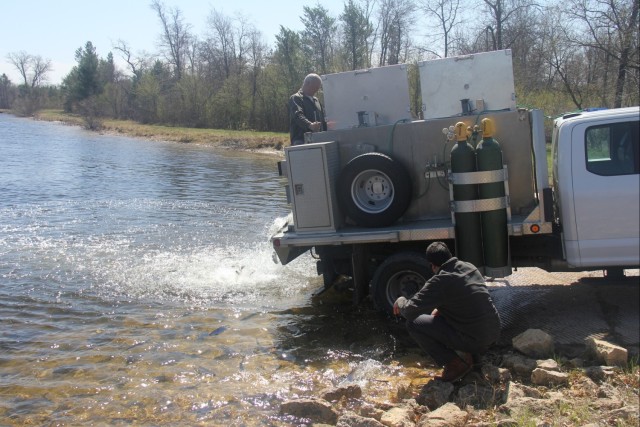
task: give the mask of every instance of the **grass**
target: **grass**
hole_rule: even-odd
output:
[[[104,119],[100,120],[100,132],[120,134],[132,137],[186,143],[203,144],[243,150],[280,150],[289,143],[289,137],[287,133],[206,129],[168,126],[161,125],[143,124],[129,120]],[[35,119],[49,121],[58,121],[72,125],[85,126],[85,120],[79,115],[65,113],[59,110],[42,110],[35,114]]]

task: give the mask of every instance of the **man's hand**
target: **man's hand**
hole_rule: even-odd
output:
[[[312,122],[309,126],[310,130],[313,132],[317,132],[321,130],[322,123],[320,122]]]
[[[393,314],[396,316],[400,316],[401,314],[400,309],[398,305],[397,301],[396,301],[393,306]]]
[[[439,315],[438,309],[437,308],[433,310],[431,314],[431,315],[435,317]]]

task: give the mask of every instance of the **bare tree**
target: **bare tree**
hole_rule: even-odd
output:
[[[129,67],[136,80],[140,79],[142,73],[146,67],[146,61],[141,58],[134,58],[128,43],[122,40],[118,40],[118,42],[112,47],[116,50],[120,52],[123,59]]]
[[[51,70],[51,61],[38,55],[31,55],[22,50],[18,52],[10,53],[7,56],[8,60],[13,64],[20,74],[23,80],[24,86],[31,89],[38,87],[46,80],[47,73]]]
[[[216,67],[222,71],[222,77],[226,79],[230,77],[235,66],[236,56],[236,39],[234,26],[231,19],[214,9],[210,14],[207,20],[208,36],[206,43],[206,48],[212,64],[216,64]]]
[[[415,7],[412,0],[382,0],[378,12],[380,31],[380,56],[379,65],[391,65],[403,62],[402,53],[410,43],[410,33],[414,18],[413,14]]]
[[[483,0],[487,7],[493,23],[486,26],[483,30],[488,40],[491,35],[492,46],[490,50],[501,50],[506,48],[504,38],[504,31],[507,24],[514,14],[522,10],[530,7],[537,6],[532,0]]]
[[[452,44],[452,34],[454,29],[460,22],[460,7],[461,0],[420,0],[420,6],[424,13],[429,17],[435,17],[438,23],[438,26],[440,30],[440,35],[443,39],[444,57],[448,57],[451,44]],[[438,55],[434,50],[428,50],[432,53]]]
[[[569,12],[573,22],[585,29],[583,34],[570,40],[581,47],[596,49],[603,52],[609,58],[613,58],[617,63],[615,92],[613,106],[617,108],[622,106],[627,76],[630,71],[639,69],[638,46],[638,26],[639,0],[572,0]]]
[[[169,62],[173,65],[175,78],[178,80],[181,78],[185,68],[185,56],[189,47],[191,35],[191,25],[185,24],[183,18],[181,10],[177,8],[167,10],[162,2],[158,0],[152,0],[151,7],[157,14],[162,26],[161,45],[166,51],[166,55]]]

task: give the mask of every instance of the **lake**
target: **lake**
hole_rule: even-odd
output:
[[[330,292],[314,297],[323,284],[308,253],[286,267],[275,263],[268,237],[281,223],[288,210],[274,155],[227,151],[205,146],[151,141],[92,133],[79,128],[0,115],[0,425],[140,424],[145,425],[291,425],[291,420],[278,414],[283,400],[318,395],[322,389],[357,382],[372,396],[384,399],[393,391],[384,378],[403,376],[407,366],[390,360],[398,353],[398,344],[389,322],[366,305],[352,307],[348,292]]]

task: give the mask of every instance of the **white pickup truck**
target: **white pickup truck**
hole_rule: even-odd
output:
[[[431,241],[444,240],[458,257],[474,263],[488,277],[505,277],[512,273],[512,268],[534,266],[550,271],[605,270],[609,275],[640,266],[640,186],[639,107],[571,113],[553,122],[551,157],[553,173],[549,179],[543,112],[516,108],[510,50],[419,63],[424,119],[414,120],[409,113],[407,70],[403,65],[322,76],[329,131],[307,135],[308,144],[285,148],[285,160],[279,163],[280,174],[286,178],[286,194],[292,210],[284,226],[270,238],[280,263],[286,264],[309,250],[317,259],[317,272],[323,275],[326,289],[337,281],[352,280],[356,303],[369,292],[380,309],[389,311],[398,295],[411,296],[431,275],[423,251]]]

